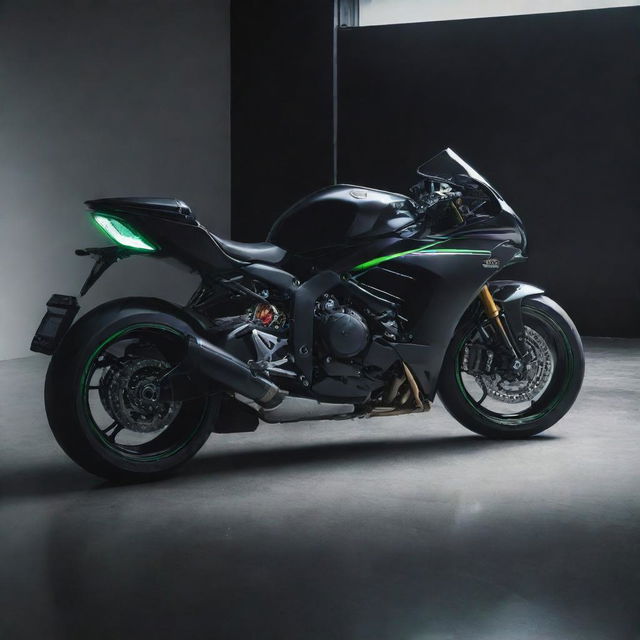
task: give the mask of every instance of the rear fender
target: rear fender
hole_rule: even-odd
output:
[[[200,317],[181,307],[160,298],[144,297],[127,297],[109,301],[90,310],[77,321],[76,326],[82,322],[105,325],[128,316],[135,316],[137,321],[145,322],[148,315],[150,320],[155,314],[162,313],[174,317],[180,324],[184,325],[185,333],[194,335],[201,332],[207,328],[206,322]]]
[[[107,326],[129,319],[134,323],[158,322],[158,314],[163,314],[167,322],[186,335],[198,335],[207,330],[207,325],[203,319],[183,308],[161,299],[142,297],[128,297],[110,301],[100,305],[89,311],[81,317],[67,330],[59,338],[49,351],[37,350],[52,355],[64,347],[65,343],[73,343],[87,339]]]
[[[53,294],[47,303],[47,312],[42,319],[31,344],[31,350],[48,355],[53,355],[71,326],[79,310],[78,298],[70,295]],[[124,247],[116,246],[79,249],[74,252],[79,256],[90,256],[95,262],[79,293],[79,297],[84,296],[110,266],[123,259],[133,255],[149,255],[156,258],[155,254],[141,252]],[[153,298],[125,298],[112,301],[94,310],[100,309],[103,313],[122,305],[123,301],[135,303],[136,300],[147,300],[154,310],[159,305],[169,305],[166,301]],[[173,311],[195,317],[184,309],[171,305]]]

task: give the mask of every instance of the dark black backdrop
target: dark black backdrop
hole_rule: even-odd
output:
[[[446,146],[452,147],[491,181],[525,221],[530,243],[530,263],[507,272],[543,286],[570,313],[583,335],[640,336],[640,202],[638,186],[640,167],[640,7],[617,9],[345,29],[339,32],[339,181],[407,192],[416,165]]]
[[[452,147],[493,182],[524,219],[530,238],[530,263],[504,272],[542,285],[571,313],[583,335],[640,336],[640,200],[636,187],[640,165],[640,8],[631,8],[345,29],[338,30],[339,92],[338,180],[401,191],[412,185],[416,165],[445,146]],[[331,182],[333,1],[233,0],[231,18],[232,74],[232,234],[238,240],[263,240],[275,217],[301,196]]]
[[[246,241],[263,240],[276,217],[296,200],[332,181],[332,109],[334,0],[315,0],[311,2],[296,0],[234,0],[231,4],[231,166],[232,213],[231,226],[234,239]]]

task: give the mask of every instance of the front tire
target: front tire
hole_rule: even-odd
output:
[[[83,317],[73,326],[52,358],[45,381],[45,405],[52,432],[63,450],[78,464],[91,473],[111,480],[130,481],[155,479],[172,471],[190,459],[205,443],[218,416],[221,396],[215,394],[182,401],[167,400],[154,393],[154,387],[164,372],[179,362],[185,337],[194,332],[194,322],[168,303],[151,299],[127,299],[106,304]]]
[[[471,431],[490,438],[499,439],[522,439],[541,433],[555,424],[570,410],[580,390],[584,374],[584,353],[579,335],[572,321],[563,309],[552,300],[543,295],[524,299],[522,303],[522,315],[525,328],[534,341],[543,340],[542,353],[551,355],[553,367],[539,396],[529,400],[532,404],[518,411],[508,410],[510,405],[503,406],[494,398],[492,407],[486,406],[487,386],[480,377],[478,384],[485,392],[474,395],[465,379],[472,378],[464,372],[463,357],[465,347],[477,333],[477,323],[471,322],[463,324],[457,329],[447,351],[440,378],[438,394],[451,415]],[[508,401],[515,402],[519,397],[515,396]]]

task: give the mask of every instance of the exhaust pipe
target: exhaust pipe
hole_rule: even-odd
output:
[[[354,404],[345,404],[323,403],[310,398],[289,396],[270,380],[256,374],[243,362],[234,356],[199,336],[189,336],[185,363],[209,378],[236,392],[237,399],[258,411],[261,418],[267,422],[280,423],[304,420],[316,420],[339,416],[347,417],[354,414]]]
[[[283,395],[278,386],[266,378],[257,375],[243,362],[231,354],[200,337],[189,336],[187,347],[187,361],[198,371],[226,387],[254,401],[266,409],[273,409],[282,403]]]

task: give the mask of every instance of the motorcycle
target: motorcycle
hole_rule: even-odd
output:
[[[427,412],[437,393],[449,413],[468,429],[492,439],[528,438],[549,428],[567,413],[579,393],[585,368],[581,339],[566,312],[532,284],[494,278],[502,269],[526,260],[527,241],[523,223],[494,187],[450,148],[418,167],[419,182],[405,195],[341,183],[321,189],[297,202],[277,219],[264,243],[239,243],[209,233],[183,201],[165,198],[111,198],[85,202],[97,227],[111,240],[112,245],[75,251],[96,261],[80,293],[81,297],[111,265],[134,254],[176,260],[199,274],[201,283],[183,308],[157,298],[122,298],[102,304],[73,323],[79,308],[76,296],[53,295],[32,343],[32,350],[52,355],[45,382],[46,413],[53,433],[64,451],[87,471],[109,479],[127,480],[160,477],[190,459],[213,433],[253,432],[261,420],[268,423],[379,417]]]

